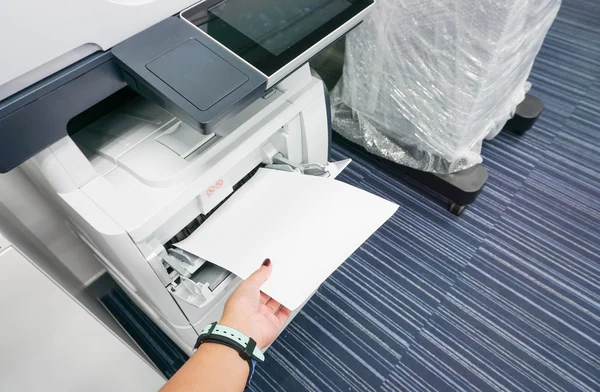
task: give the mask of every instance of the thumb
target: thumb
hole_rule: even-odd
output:
[[[257,289],[259,289],[262,285],[269,277],[271,274],[272,268],[270,259],[266,258],[261,267],[248,277],[245,281],[247,285]]]

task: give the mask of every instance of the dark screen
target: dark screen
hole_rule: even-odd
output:
[[[255,0],[251,1],[239,0],[226,0],[209,9],[209,16],[217,17],[261,46],[275,56],[279,55],[339,14],[352,5],[345,0],[306,0],[302,1],[294,0]]]
[[[266,75],[270,76],[348,21],[374,2],[372,0],[223,0],[207,0],[183,12],[181,16]]]

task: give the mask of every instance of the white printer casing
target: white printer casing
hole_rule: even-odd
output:
[[[160,139],[177,128],[186,126],[171,115],[140,97],[81,131],[72,138],[66,137],[42,152],[22,166],[28,175],[62,207],[72,229],[91,249],[110,274],[147,314],[189,353],[197,338],[197,334],[206,324],[219,318],[227,296],[240,281],[232,276],[222,282],[212,298],[203,306],[192,305],[174,292],[178,286],[174,283],[180,275],[176,270],[168,271],[166,243],[197,218],[205,216],[231,194],[234,186],[261,164],[270,164],[279,152],[295,165],[308,162],[327,163],[329,139],[323,82],[312,76],[307,64],[248,107],[218,131],[216,135],[197,151],[185,157],[161,143]],[[199,266],[187,264],[181,267],[193,271]],[[92,151],[92,145],[100,146]]]
[[[61,213],[70,230],[88,246],[97,260],[147,315],[185,351],[190,355],[199,331],[208,323],[220,318],[226,300],[241,279],[205,260],[192,256],[171,246],[189,235],[261,166],[285,167],[291,170],[310,164],[325,168],[325,175],[334,178],[340,167],[327,163],[331,133],[326,89],[320,79],[312,75],[307,62],[310,57],[357,25],[366,16],[367,6],[266,80],[264,94],[213,127],[210,134],[202,134],[154,103],[137,94],[73,132],[68,131],[19,166]],[[105,50],[191,5],[190,1],[96,0],[79,4],[62,0],[51,7],[40,1],[31,19],[41,30],[53,28],[43,17],[46,8],[55,22],[65,19],[60,10],[71,9],[69,30],[60,28],[48,36],[40,37],[31,32],[23,36],[21,46],[11,43],[4,48],[19,61],[22,72],[7,64],[0,66],[0,93],[8,94],[60,69],[90,53],[79,49]],[[105,62],[95,66],[96,59],[71,66],[58,76],[72,80],[50,91],[48,78],[6,101],[0,94],[0,141],[10,139],[19,130],[11,129],[24,122],[42,127],[38,130],[26,129],[26,135],[43,134],[43,120],[38,121],[18,111],[34,109],[43,112],[42,118],[66,122],[70,118],[60,118],[60,107],[67,94],[87,94],[76,87],[69,90],[69,84],[85,82],[84,86],[93,85],[93,75],[110,75],[107,91],[95,97],[93,103],[127,85],[120,77],[113,60],[104,55],[97,58]],[[1,6],[2,12],[25,12],[24,2],[11,1]],[[9,154],[5,164],[0,156],[0,169],[10,170],[20,158]],[[38,51],[32,56],[17,56],[20,50]],[[69,72],[79,72],[86,67],[84,76],[69,76]],[[42,101],[54,97],[51,106]],[[85,30],[85,34],[71,34],[75,31]],[[6,21],[9,27],[15,25],[11,19]],[[27,151],[34,151],[23,141]]]

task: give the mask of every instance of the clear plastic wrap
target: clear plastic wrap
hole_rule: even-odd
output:
[[[560,0],[377,0],[374,9],[361,26],[347,36],[343,77],[332,92],[333,125],[337,132],[372,152],[401,164],[429,172],[450,173],[466,169],[482,161],[480,154],[482,139],[494,137],[513,114],[529,87],[527,80],[536,56],[560,6]]]

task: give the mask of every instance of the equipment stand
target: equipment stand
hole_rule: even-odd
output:
[[[437,174],[418,170],[400,165],[393,165],[401,174],[411,179],[430,191],[449,201],[449,211],[457,216],[461,216],[467,205],[474,202],[483,188],[488,177],[488,171],[484,166],[478,164],[468,169],[450,174]],[[544,106],[541,100],[527,93],[524,101],[517,106],[515,116],[508,121],[503,129],[522,135],[533,126],[543,111]]]

